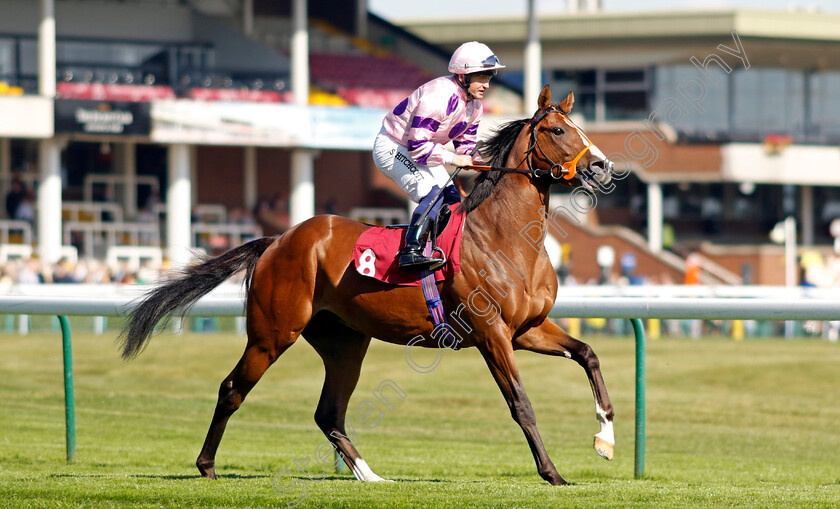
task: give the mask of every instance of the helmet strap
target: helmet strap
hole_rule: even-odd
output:
[[[456,74],[456,77],[459,84],[465,91],[467,96],[467,100],[470,101],[474,99],[473,95],[469,92],[469,88],[471,81],[471,74]]]

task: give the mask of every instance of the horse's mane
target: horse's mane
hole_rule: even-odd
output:
[[[519,134],[530,119],[521,119],[508,122],[499,127],[487,141],[482,145],[480,150],[483,157],[490,160],[489,165],[499,167],[504,166],[510,152]],[[482,172],[476,179],[473,189],[459,206],[458,212],[468,213],[476,208],[493,193],[494,188],[505,172],[498,170]]]

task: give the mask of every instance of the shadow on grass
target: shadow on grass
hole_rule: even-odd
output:
[[[53,478],[106,478],[115,479],[123,477],[130,478],[151,478],[158,479],[181,480],[202,478],[199,474],[189,474],[129,474],[95,474],[73,473],[54,473],[47,476]],[[256,476],[250,476],[256,478],[265,476]]]
[[[51,478],[109,478],[113,479],[121,477],[147,479],[182,480],[202,479],[203,477],[199,474],[101,474],[52,473],[47,476]],[[397,483],[426,483],[449,484],[481,484],[487,482],[480,480],[472,480],[430,479],[404,478],[397,478],[389,479]],[[274,475],[256,474],[243,474],[228,473],[219,476],[219,480],[230,479],[264,479],[271,483]],[[326,475],[318,481],[332,481],[361,482],[351,475]],[[290,475],[285,478],[299,480],[307,482],[312,481],[310,477],[303,475]]]

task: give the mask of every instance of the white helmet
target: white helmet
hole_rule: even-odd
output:
[[[489,47],[484,44],[475,41],[465,43],[458,47],[453,54],[450,60],[448,68],[449,72],[460,75],[464,75],[481,72],[493,71],[494,76],[496,70],[506,67],[500,64],[499,60]]]

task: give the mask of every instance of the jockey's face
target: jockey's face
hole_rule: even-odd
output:
[[[491,76],[478,74],[473,74],[471,77],[470,84],[468,88],[468,91],[473,98],[478,99],[483,99],[485,91],[489,88],[490,84]]]

